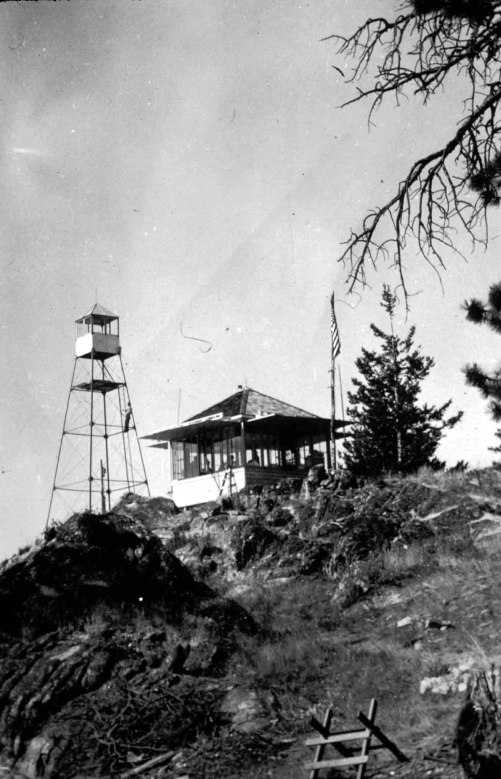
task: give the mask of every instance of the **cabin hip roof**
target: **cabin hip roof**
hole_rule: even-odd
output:
[[[185,420],[185,422],[193,422],[198,419],[220,413],[224,416],[233,416],[240,415],[252,418],[264,415],[275,414],[282,416],[313,418],[320,418],[316,415],[250,388],[245,388]]]

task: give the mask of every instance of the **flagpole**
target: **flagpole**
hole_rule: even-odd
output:
[[[337,456],[335,432],[335,406],[336,408],[335,399],[335,359],[332,353],[331,362],[331,367],[330,371],[331,377],[331,454],[332,466],[335,471],[337,468]]]
[[[345,411],[343,397],[343,387],[341,373],[340,365],[338,365],[338,371],[339,389],[339,393],[341,412],[341,418],[344,423],[345,421]]]
[[[338,329],[335,315],[334,298],[334,293],[332,293],[330,301],[331,305],[331,367],[330,371],[331,375],[331,440],[332,466],[335,471],[337,468],[336,429],[336,409],[335,386],[335,360],[340,351],[340,342]]]

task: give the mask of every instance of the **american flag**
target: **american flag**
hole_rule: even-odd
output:
[[[338,328],[335,314],[334,301],[334,292],[331,297],[331,335],[332,357],[333,360],[339,355],[340,351],[340,341]]]

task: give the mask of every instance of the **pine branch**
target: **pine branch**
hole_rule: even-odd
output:
[[[489,396],[488,382],[489,378],[477,364],[469,364],[462,369],[466,379],[466,383],[475,388],[479,389],[486,398]]]
[[[497,422],[501,421],[501,402],[497,400],[490,400],[489,407],[493,420]]]
[[[501,283],[497,283],[490,286],[488,298],[489,305],[493,313],[501,314]]]
[[[467,320],[477,324],[484,322],[486,311],[484,305],[480,300],[476,299],[471,299],[473,300],[463,302],[463,307],[466,311],[466,318]]]
[[[458,254],[456,233],[459,226],[474,243],[487,244],[486,207],[500,202],[501,170],[501,153],[498,142],[501,126],[498,115],[501,102],[499,63],[501,56],[501,3],[488,0],[412,0],[412,12],[398,15],[393,22],[383,18],[368,19],[351,37],[329,36],[340,41],[339,53],[352,57],[355,63],[350,81],[358,81],[367,75],[373,79],[371,86],[357,88],[357,94],[344,105],[369,99],[369,125],[374,111],[390,93],[397,99],[410,87],[426,102],[430,96],[460,76],[465,76],[470,86],[470,93],[465,103],[465,116],[458,122],[456,131],[442,147],[415,161],[391,198],[368,213],[359,229],[352,229],[339,260],[346,265],[351,290],[359,283],[365,284],[367,266],[377,267],[380,262],[388,263],[397,269],[406,298],[403,258],[409,239],[414,238],[420,254],[439,273],[444,266],[444,252],[450,251]],[[472,187],[477,197],[471,197]]]
[[[483,118],[501,102],[501,88],[498,88],[475,110],[463,121],[456,133],[442,148],[417,160],[412,166],[406,178],[399,185],[397,192],[387,203],[371,212],[362,222],[362,229],[357,232],[353,231],[338,261],[349,266],[350,290],[360,282],[365,283],[365,269],[368,263],[376,267],[380,260],[390,261],[399,269],[403,290],[406,295],[406,287],[403,275],[403,253],[408,235],[413,235],[423,256],[434,267],[445,267],[442,257],[443,250],[447,248],[459,255],[455,236],[451,231],[452,217],[458,217],[472,241],[485,243],[485,238],[479,238],[477,229],[480,222],[485,224],[485,206],[480,197],[473,204],[468,198],[467,179],[454,177],[448,167],[451,162],[454,166],[461,157],[466,163],[472,156],[472,138],[480,128]],[[379,232],[387,217],[393,225],[394,238],[380,240]],[[494,138],[488,138],[483,145],[489,146]],[[414,206],[416,197],[418,205]]]

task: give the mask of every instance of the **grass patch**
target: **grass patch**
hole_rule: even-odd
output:
[[[235,660],[234,673],[259,688],[272,690],[280,702],[282,722],[301,739],[310,732],[309,719],[312,713],[320,719],[328,705],[334,707],[333,730],[342,730],[357,725],[357,711],[367,711],[371,698],[378,700],[378,724],[411,758],[418,744],[432,751],[451,743],[462,698],[423,697],[419,692],[420,680],[427,676],[437,676],[447,672],[449,660],[441,652],[419,651],[403,643],[403,636],[395,628],[399,613],[390,622],[372,609],[369,602],[343,612],[331,602],[334,587],[331,581],[299,579],[282,585],[268,586],[241,596],[240,601],[263,627],[258,637],[242,639]],[[380,578],[402,577],[412,585],[411,574],[429,571],[430,590],[426,590],[426,608],[440,616],[444,602],[457,596],[459,579],[477,576],[480,562],[445,552],[435,556],[432,571],[429,567],[429,551],[424,543],[406,548],[389,549],[374,558],[370,563]],[[410,614],[420,613],[423,608],[423,592],[419,588],[407,604]],[[436,565],[439,560],[442,567],[438,571]]]
[[[324,695],[325,674],[331,652],[332,634],[338,623],[338,609],[331,604],[332,588],[329,582],[305,579],[279,584],[263,586],[236,599],[249,611],[260,627],[257,637],[240,637],[238,650],[233,661],[234,674],[263,689],[272,690],[281,701],[282,717],[292,725],[301,721],[301,710],[307,708]],[[298,700],[303,702],[299,707]]]
[[[430,486],[448,492],[457,490],[461,490],[468,481],[470,476],[470,472],[466,470],[441,470],[437,471],[425,466],[415,474],[406,477],[411,481]]]
[[[286,695],[295,694],[306,691],[310,685],[319,682],[323,676],[323,671],[328,653],[320,640],[305,635],[301,636],[289,634],[256,644],[248,641],[240,649],[240,656],[246,669],[251,671],[252,675],[259,686],[271,688]]]

